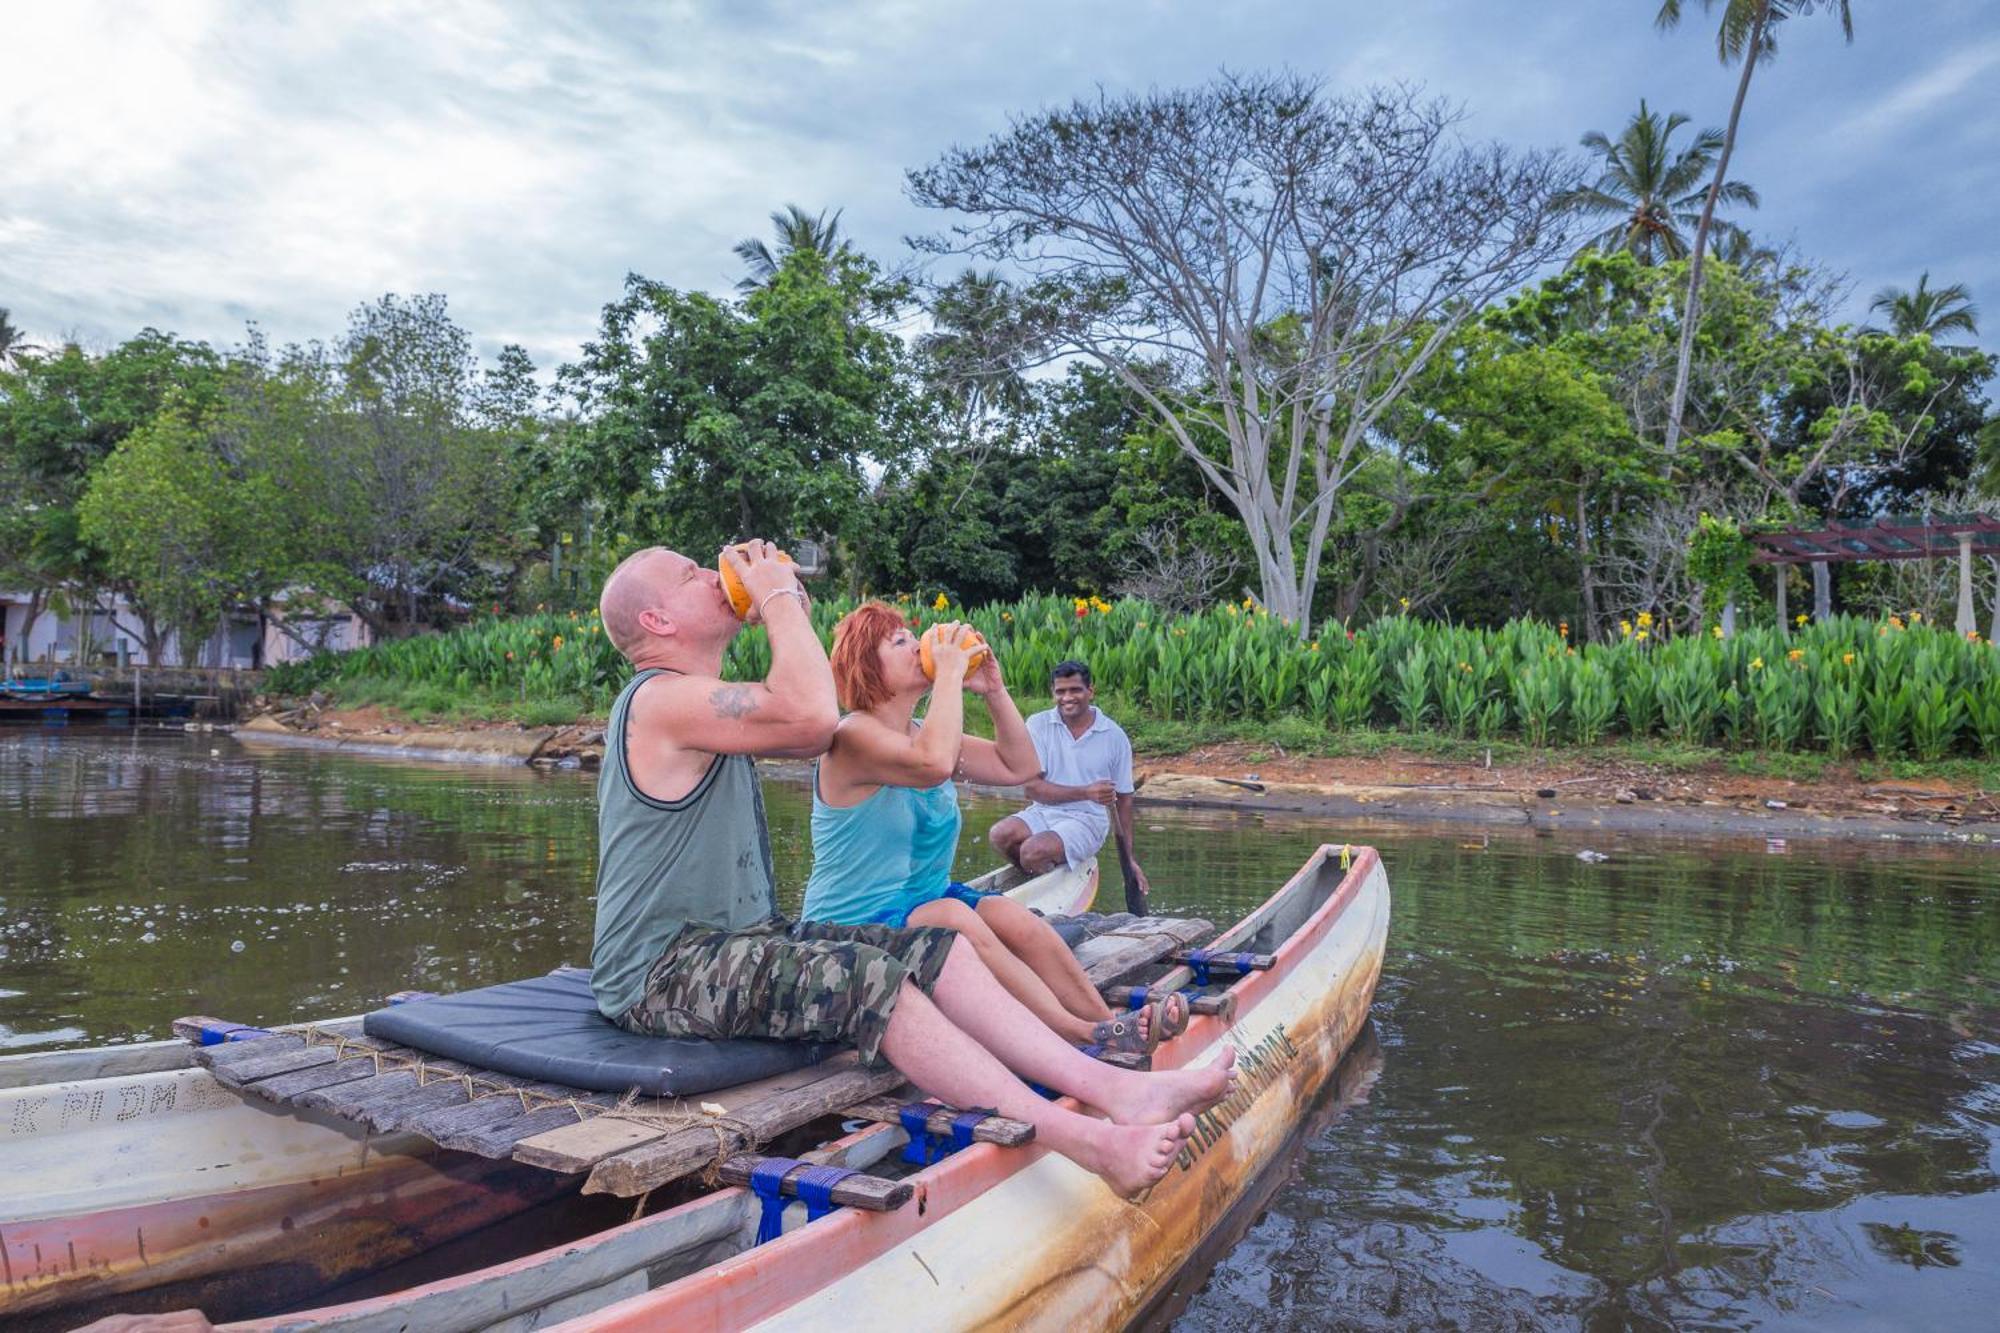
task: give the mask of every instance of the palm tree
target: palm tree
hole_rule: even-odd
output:
[[[0,370],[17,366],[24,354],[38,350],[26,341],[25,332],[11,320],[9,308],[0,307]]]
[[[824,210],[817,216],[809,215],[795,203],[770,215],[778,243],[775,251],[760,238],[746,238],[734,247],[734,252],[748,267],[748,275],[738,283],[738,290],[747,293],[763,287],[774,277],[787,255],[800,250],[814,250],[830,260],[846,245],[838,230],[842,210],[835,210],[830,219]]]
[[[1557,204],[1573,212],[1612,217],[1617,220],[1590,241],[1586,248],[1629,251],[1645,265],[1686,256],[1689,246],[1686,230],[1697,224],[1706,188],[1703,184],[1723,144],[1723,131],[1711,128],[1698,131],[1691,145],[1676,152],[1670,140],[1691,118],[1677,111],[1663,117],[1650,111],[1644,99],[1616,143],[1597,130],[1583,135],[1581,145],[1602,157],[1603,170],[1595,185],[1566,192]],[[1754,209],[1760,203],[1756,191],[1744,182],[1724,181],[1720,200]],[[1724,222],[1725,234],[1738,229]]]
[[[1978,313],[1964,284],[1956,283],[1935,289],[1929,288],[1927,269],[1912,292],[1891,286],[1882,288],[1870,303],[1871,312],[1878,311],[1888,316],[1892,333],[1905,337],[1923,334],[1935,337],[1950,332],[1959,332],[1976,338]]]
[[[1839,15],[1845,37],[1851,43],[1853,36],[1850,0],[1719,0],[1724,9],[1717,37],[1717,52],[1724,64],[1741,59],[1742,69],[1715,171],[1696,229],[1691,255],[1688,296],[1684,304],[1676,377],[1667,424],[1666,451],[1670,460],[1680,441],[1695,329],[1698,321],[1700,285],[1707,238],[1726,178],[1751,77],[1758,62],[1776,55],[1776,26],[1789,18],[1808,15],[1823,7]],[[1655,23],[1662,31],[1677,27],[1683,15],[1683,0],[1661,0]],[[1718,0],[1700,0],[1705,11],[1714,10]]]

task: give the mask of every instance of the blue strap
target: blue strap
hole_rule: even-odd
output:
[[[1039,1083],[1028,1081],[1027,1086],[1029,1090],[1046,1100],[1056,1100],[1061,1094]]]
[[[937,1159],[941,1145],[929,1132],[926,1126],[931,1115],[943,1109],[940,1103],[925,1101],[904,1104],[898,1111],[899,1120],[909,1138],[902,1155],[902,1161],[927,1167]]]
[[[1198,987],[1205,987],[1211,983],[1210,970],[1211,956],[1207,950],[1195,949],[1187,952],[1185,961],[1191,970],[1194,984]]]
[[[1233,960],[1239,972],[1246,975],[1255,970],[1254,963],[1257,955],[1249,952],[1240,952],[1235,954]]]
[[[1081,1053],[1090,1058],[1096,1058],[1102,1054],[1104,1049],[1103,1044],[1090,1044],[1080,1048]]]
[[[782,1220],[785,1204],[782,1192],[782,1183],[787,1173],[800,1165],[795,1159],[771,1158],[761,1162],[750,1172],[750,1184],[754,1194],[762,1200],[759,1227],[755,1244],[762,1244],[778,1238],[782,1233]]]
[[[962,1112],[953,1119],[951,1126],[952,1143],[948,1151],[955,1152],[971,1146],[973,1129],[993,1112],[976,1108]]]
[[[1129,1010],[1134,1011],[1142,1010],[1148,1002],[1150,997],[1150,989],[1146,986],[1134,986],[1130,988],[1127,1002]]]
[[[823,1165],[808,1165],[793,1178],[797,1195],[806,1204],[808,1221],[818,1220],[838,1206],[831,1201],[831,1190],[842,1181],[859,1172],[845,1167]]]

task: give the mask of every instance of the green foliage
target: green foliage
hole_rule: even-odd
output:
[[[866,464],[893,460],[907,447],[901,342],[869,321],[895,307],[902,289],[882,280],[872,264],[844,247],[827,256],[811,245],[788,249],[768,276],[740,304],[631,276],[623,299],[605,308],[599,335],[558,378],[583,411],[584,424],[555,442],[552,466],[572,480],[574,499],[604,502],[613,529],[692,551],[711,551],[742,536],[828,536],[865,543]]]
[[[1718,606],[1724,599],[1746,597],[1751,591],[1749,568],[1754,549],[1738,523],[1703,513],[1700,517],[1696,531],[1690,536],[1687,555],[1687,567],[1690,576]]]

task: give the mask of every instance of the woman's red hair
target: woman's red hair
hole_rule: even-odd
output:
[[[903,615],[892,606],[873,599],[856,607],[835,625],[832,650],[829,659],[839,704],[848,711],[866,710],[889,699],[893,693],[884,679],[879,646],[898,630],[908,627]]]

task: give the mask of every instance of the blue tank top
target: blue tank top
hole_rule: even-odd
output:
[[[833,807],[823,800],[815,764],[811,828],[814,862],[805,891],[801,919],[836,924],[866,924],[892,919],[942,895],[949,883],[961,822],[954,783],[949,780],[927,790],[884,785],[863,801],[848,807]]]

